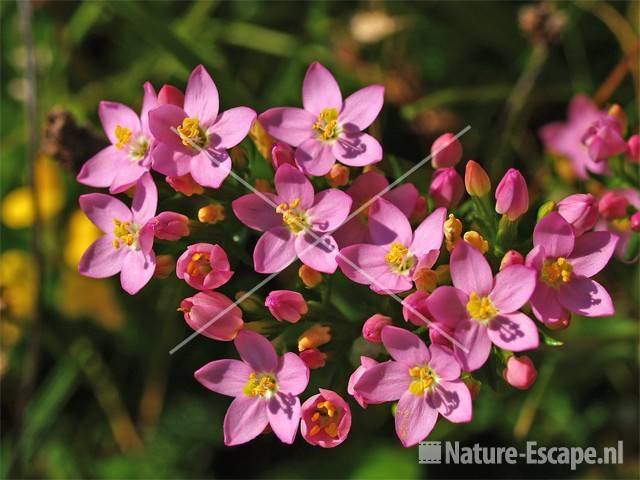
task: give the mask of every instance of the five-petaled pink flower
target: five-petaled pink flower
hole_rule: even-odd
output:
[[[319,63],[315,62],[309,66],[303,82],[302,95],[303,109],[282,107],[270,109],[260,115],[259,120],[269,134],[275,138],[296,147],[295,161],[305,174],[319,176],[327,174],[337,159],[345,165],[359,167],[376,163],[382,159],[382,148],[375,138],[363,132],[375,119],[383,106],[384,87],[380,85],[371,85],[356,92],[343,101],[340,89],[333,75]]]
[[[333,391],[321,388],[318,394],[311,397],[304,402],[301,408],[301,424],[300,428],[302,436],[308,443],[325,448],[333,448],[343,443],[346,439],[350,430],[352,418],[350,407],[344,399]]]
[[[189,173],[197,183],[205,187],[218,188],[231,171],[231,160],[227,151],[242,141],[247,135],[256,116],[252,109],[245,107],[232,108],[219,114],[219,98],[217,89],[211,77],[202,65],[194,69],[189,78],[184,99],[184,108],[169,104],[163,105],[149,112],[149,122],[150,128],[158,143],[153,152],[153,168],[163,174],[172,177],[178,177]]]
[[[255,270],[260,273],[272,273],[282,271],[298,257],[303,263],[320,272],[333,273],[337,267],[336,258],[339,249],[331,233],[340,226],[347,216],[351,205],[351,198],[342,191],[335,189],[327,189],[315,195],[312,184],[301,172],[291,165],[286,164],[279,167],[275,175],[275,183],[276,193],[248,194],[233,201],[232,206],[235,215],[246,225],[256,230],[265,232],[258,241],[255,247],[253,257]]]
[[[105,194],[93,193],[80,196],[79,202],[81,208],[89,218],[104,234],[89,247],[79,262],[79,273],[94,278],[104,278],[112,276],[119,272],[122,288],[130,294],[135,294],[149,281],[155,271],[155,255],[152,250],[154,238],[153,219],[155,215],[157,203],[157,190],[149,172],[145,173],[137,184],[131,208],[116,198]]]
[[[553,325],[566,319],[569,311],[581,315],[591,317],[609,316],[614,314],[614,307],[609,295],[602,285],[590,278],[604,268],[615,251],[617,239],[607,231],[588,232],[576,237],[571,225],[556,211],[546,216],[536,225],[533,235],[533,248],[527,256],[526,263],[538,271],[536,288],[530,300],[533,312],[538,319],[547,325]]]
[[[388,326],[383,329],[382,336],[383,344],[391,356],[392,360],[369,366],[355,384],[354,389],[369,403],[379,403],[399,400],[395,417],[396,433],[404,446],[409,447],[415,445],[427,437],[434,427],[439,414],[454,423],[465,423],[472,420],[472,400],[468,387],[460,380],[461,368],[449,348],[439,345],[432,345],[428,348],[418,336],[404,329]]]
[[[110,193],[119,193],[133,186],[151,167],[151,159],[154,140],[150,132],[148,122],[148,112],[157,106],[157,97],[152,85],[148,81],[144,85],[144,95],[140,117],[131,108],[121,103],[102,101],[99,106],[99,116],[105,133],[112,144],[96,154],[83,165],[77,177],[77,182],[93,187],[109,187]]]
[[[224,443],[229,446],[248,442],[264,431],[265,427],[270,426],[281,441],[288,444],[293,443],[297,432],[300,419],[300,402],[298,397],[306,388],[309,378],[309,369],[296,354],[289,352],[279,358],[271,342],[256,332],[241,330],[233,341],[242,361],[230,359],[216,360],[205,365],[195,372],[195,378],[208,389],[224,395],[235,397],[224,418]]]
[[[431,268],[437,259],[443,238],[443,228],[446,212],[446,208],[438,208],[425,219],[417,228],[414,233],[408,220],[400,210],[388,201],[380,198],[370,207],[369,220],[369,235],[374,243],[352,245],[342,249],[337,260],[342,271],[350,279],[358,283],[371,285],[371,289],[379,293],[402,292],[411,289],[413,285],[413,275],[419,268]]]
[[[444,331],[453,331],[452,339],[454,354],[465,371],[472,371],[481,367],[489,357],[492,343],[499,347],[512,351],[520,351],[538,348],[539,338],[535,323],[526,315],[518,311],[529,300],[536,286],[536,274],[534,270],[522,265],[511,265],[505,268],[494,277],[489,263],[479,251],[465,242],[459,242],[451,254],[450,269],[453,286],[440,286],[427,299],[428,308],[437,325],[442,325]]]

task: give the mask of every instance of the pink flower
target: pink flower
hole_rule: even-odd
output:
[[[608,173],[608,168],[606,162],[596,162],[591,159],[587,150],[582,143],[582,138],[586,130],[597,120],[606,116],[606,111],[600,110],[587,96],[580,94],[573,97],[568,107],[568,122],[556,122],[545,125],[539,130],[539,135],[544,144],[546,149],[555,154],[568,158],[577,177],[586,180],[588,171],[598,174]]]
[[[537,377],[537,372],[533,363],[528,356],[523,356],[517,357],[514,355],[508,359],[506,368],[503,371],[503,377],[507,383],[516,388],[523,390],[529,389],[535,381]]]
[[[588,232],[576,238],[571,225],[556,211],[545,216],[536,226],[533,235],[533,248],[527,256],[526,263],[538,271],[536,288],[530,300],[534,315],[542,322],[549,325],[561,322],[567,317],[567,310],[584,316],[593,317],[608,316],[614,314],[614,307],[610,297],[602,285],[590,278],[604,268],[614,252],[616,240],[612,235],[606,232]]]
[[[371,285],[371,289],[379,293],[390,292],[401,292],[411,289],[413,285],[413,273],[420,268],[431,268],[438,257],[443,238],[443,228],[446,212],[444,208],[437,209],[419,225],[414,234],[408,220],[397,207],[383,199],[379,199],[371,206],[369,218],[369,232],[374,244],[355,244],[342,249],[337,260],[343,273],[354,282]]]
[[[218,245],[214,245],[206,243],[199,243],[188,246],[186,251],[179,257],[176,267],[176,274],[179,279],[184,279],[187,284],[196,289],[201,290],[208,290],[217,288],[226,283],[232,276],[234,272],[230,270],[228,258],[224,250]]]
[[[316,348],[311,348],[303,351],[299,353],[300,357],[307,366],[311,369],[316,369],[324,367],[326,363],[327,355],[322,352]]]
[[[359,209],[387,188],[389,183],[383,174],[372,171],[358,176],[352,183],[346,191],[353,201],[350,213]],[[372,243],[369,235],[368,218],[371,204],[358,214],[346,222],[334,233],[334,237],[341,248],[358,243]],[[420,193],[412,183],[406,183],[390,190],[380,197],[397,206],[408,219],[413,212]]]
[[[465,371],[472,371],[478,369],[486,362],[493,344],[501,348],[512,351],[521,351],[537,348],[539,340],[536,324],[526,315],[518,311],[530,298],[536,285],[535,270],[522,265],[511,265],[499,272],[494,278],[489,263],[480,252],[465,242],[459,242],[451,254],[450,269],[453,286],[440,286],[432,293],[427,302],[430,311],[438,325],[443,325],[445,329],[453,330],[454,354]]]
[[[462,145],[453,133],[445,133],[437,138],[431,146],[432,164],[435,169],[450,167],[454,167],[460,160],[462,156]]]
[[[371,343],[382,343],[381,334],[383,328],[392,324],[392,320],[390,317],[379,314],[374,314],[365,321],[362,328],[362,335],[364,339]]]
[[[233,340],[244,325],[242,315],[241,309],[234,304],[229,298],[218,292],[204,291],[198,293],[191,297],[182,300],[179,310],[184,313],[184,319],[191,328],[205,336],[215,340],[226,341]]]
[[[376,163],[382,159],[382,148],[376,139],[363,132],[376,118],[383,105],[384,87],[380,85],[371,85],[356,92],[343,101],[340,89],[334,77],[324,66],[316,62],[309,66],[303,82],[302,95],[304,109],[283,107],[270,109],[260,115],[259,120],[269,134],[273,137],[296,147],[295,161],[305,174],[320,176],[327,174],[337,159],[345,165],[359,167]]]
[[[157,204],[157,189],[148,171],[141,178],[136,187],[131,209],[119,200],[106,194],[94,193],[80,196],[79,202],[81,208],[88,217],[104,234],[85,251],[79,263],[79,272],[83,275],[94,278],[104,278],[112,276],[120,272],[120,280],[123,289],[132,295],[138,292],[151,278],[155,270],[155,255],[152,250],[154,237],[153,230],[153,220]]]
[[[253,256],[255,270],[260,273],[272,273],[280,271],[287,267],[298,256],[302,262],[315,270],[326,273],[333,273],[337,267],[336,258],[339,249],[331,233],[340,226],[348,214],[351,203],[350,196],[336,189],[328,189],[316,194],[311,183],[300,171],[289,165],[281,165],[275,175],[276,194],[266,193],[245,195],[233,201],[232,206],[234,212],[241,222],[253,229],[264,232],[255,247]]]
[[[453,167],[448,168],[440,168],[434,172],[429,190],[429,195],[433,198],[434,202],[437,207],[455,208],[461,200],[465,190],[464,183],[462,178]]]
[[[330,390],[319,389],[320,393],[311,397],[304,402],[301,408],[301,423],[300,428],[302,436],[309,444],[326,448],[332,448],[341,444],[347,437],[350,430],[352,418],[349,406],[338,394]]]
[[[194,69],[189,78],[184,100],[184,108],[169,104],[163,105],[149,112],[149,122],[150,128],[158,143],[154,151],[153,168],[166,176],[177,177],[190,173],[194,180],[202,186],[216,188],[220,186],[231,170],[231,160],[226,150],[238,144],[247,135],[256,115],[252,109],[245,107],[236,107],[219,114],[219,99],[217,89],[212,79],[204,67],[200,65]]]
[[[178,106],[183,108],[184,100],[184,93],[180,90],[174,86],[169,84],[163,85],[158,93],[158,105],[170,104]]]
[[[354,389],[370,403],[379,403],[399,400],[395,416],[396,432],[403,445],[409,447],[417,444],[428,436],[435,424],[439,414],[454,423],[465,423],[472,420],[472,401],[468,387],[460,380],[461,368],[449,349],[439,345],[432,345],[428,348],[418,336],[400,328],[388,326],[382,332],[383,343],[393,360],[370,366],[355,384]]]
[[[598,201],[596,197],[590,194],[575,194],[569,196],[557,203],[557,212],[568,222],[572,225],[575,235],[579,236],[587,231],[592,229],[598,220]]]
[[[157,99],[156,94],[151,84],[148,82],[144,84],[144,95],[140,117],[129,107],[120,103],[101,101],[99,107],[99,116],[105,133],[112,144],[100,151],[83,165],[77,177],[78,182],[93,187],[109,187],[110,193],[119,193],[128,189],[135,184],[151,168],[151,153],[154,141],[149,129],[148,120],[148,112],[157,106]]]
[[[302,295],[298,292],[286,290],[276,290],[269,293],[265,301],[265,304],[273,316],[279,321],[286,321],[291,323],[295,323],[299,321],[302,315],[305,315],[308,311],[308,307]]]
[[[598,205],[599,213],[606,219],[611,220],[626,217],[629,204],[629,200],[620,192],[613,190],[609,190],[601,198]]]
[[[302,360],[294,353],[288,352],[279,357],[271,343],[264,337],[254,332],[243,330],[235,338],[234,343],[242,361],[227,359],[212,361],[195,372],[195,378],[208,389],[220,394],[235,397],[224,418],[224,443],[228,446],[246,443],[262,433],[269,424],[277,436],[283,443],[292,444],[295,438],[300,420],[300,403],[298,395],[305,390],[309,379],[309,370]]]
[[[611,115],[607,115],[594,121],[582,136],[582,143],[587,147],[590,158],[595,162],[600,162],[613,156],[618,155],[627,151],[627,145],[622,135],[621,126],[619,120]]]
[[[357,402],[362,408],[366,408],[369,402],[359,393],[353,388],[357,382],[362,376],[367,369],[379,363],[377,361],[371,358],[365,356],[361,356],[360,359],[361,364],[351,375],[348,382],[347,391],[350,395],[352,395]]]
[[[628,139],[627,144],[627,157],[631,162],[636,163],[640,163],[640,135],[634,134]]]
[[[296,166],[294,159],[295,150],[287,144],[283,142],[275,142],[271,150],[272,163],[275,170],[279,167],[284,164],[288,164],[294,166]]]
[[[529,204],[529,199],[527,185],[525,180],[520,172],[516,169],[510,168],[503,177],[496,189],[495,195],[496,201],[495,209],[497,213],[506,215],[509,221],[514,221],[521,217],[528,210]]]
[[[160,239],[170,241],[175,241],[190,234],[189,225],[189,219],[184,215],[175,212],[168,211],[162,212],[153,219],[154,235]]]

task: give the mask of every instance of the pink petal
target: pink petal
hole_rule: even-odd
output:
[[[126,154],[119,150],[115,146],[111,145],[100,151],[84,163],[77,177],[78,182],[88,186],[101,188],[110,186],[117,174],[119,169],[118,167],[126,162]]]
[[[103,236],[97,240],[85,251],[80,260],[78,270],[82,275],[93,278],[106,278],[114,275],[121,270],[126,252],[124,248],[114,248],[112,236]]]
[[[518,312],[508,314],[500,315],[495,317],[489,322],[488,335],[492,342],[499,347],[508,350],[517,352],[525,350],[536,349],[539,345],[539,337],[537,328],[534,322],[526,314]]]
[[[612,301],[608,293],[604,287],[597,282],[589,278],[578,276],[573,276],[569,282],[560,286],[558,293],[558,299],[563,306],[572,312],[589,317],[596,317],[611,316],[616,312]]]
[[[471,395],[467,386],[459,379],[454,381],[441,381],[437,388],[429,395],[427,395],[427,401],[429,405],[449,421],[455,423],[466,423],[471,421],[472,417],[472,402]]]
[[[335,157],[330,144],[320,141],[315,138],[309,138],[300,144],[295,153],[295,159],[296,163],[304,173],[314,176],[322,176],[328,174],[335,162]]]
[[[340,112],[339,121],[346,129],[356,129],[359,131],[363,131],[373,123],[382,108],[384,100],[384,86],[380,85],[370,85],[355,92],[344,100],[342,112]]]
[[[568,257],[571,253],[574,247],[574,241],[575,237],[571,226],[561,215],[556,212],[552,212],[546,216],[536,225],[533,235],[533,242],[534,246],[543,246],[548,257]]]
[[[464,371],[473,371],[479,369],[485,363],[489,356],[491,348],[491,341],[488,335],[486,327],[473,320],[471,320],[458,326],[453,334],[456,341],[454,344],[454,354],[460,365]]]
[[[247,442],[253,439],[263,432],[268,423],[268,420],[266,404],[261,397],[238,396],[232,402],[225,416],[223,426],[225,445],[230,446],[242,444]]]
[[[469,295],[474,291],[480,296],[487,296],[493,287],[493,277],[491,268],[485,257],[476,249],[465,242],[458,242],[451,255],[450,267],[451,275],[454,286],[460,289]]]
[[[187,153],[187,148],[183,145],[179,135],[176,130],[188,115],[183,109],[174,105],[166,104],[154,109],[149,112],[149,129],[157,141],[165,143],[174,148]]]
[[[309,381],[309,369],[299,356],[291,352],[287,352],[279,359],[278,366],[276,373],[277,382],[279,391],[294,395],[300,395],[306,388]]]
[[[256,117],[256,112],[248,107],[236,107],[223,112],[217,119],[215,123],[210,127],[209,132],[212,136],[212,141],[216,148],[230,149],[240,143],[247,135]]]
[[[281,271],[291,264],[297,257],[295,247],[294,236],[288,228],[284,227],[276,227],[269,230],[262,235],[256,244],[253,255],[254,265],[256,272],[261,273],[273,273]]]
[[[381,146],[375,138],[368,134],[359,132],[353,133],[348,133],[344,132],[332,146],[332,153],[340,162],[348,166],[359,167],[373,164],[382,160],[383,155],[383,151]]]
[[[419,195],[418,189],[412,183],[406,183],[390,190],[381,197],[390,202],[400,209],[407,218],[409,218],[413,212]],[[385,188],[386,184],[382,188],[375,190],[375,194],[377,194]],[[373,174],[377,172],[369,172]]]
[[[371,289],[377,293],[389,295],[393,293],[405,292],[413,288],[413,283],[410,276],[406,275],[400,275],[393,272],[388,272],[379,277],[371,278],[370,277]]]
[[[338,255],[339,249],[337,244],[332,236],[327,234],[320,236],[313,235],[306,233],[296,237],[295,242],[295,250],[298,257],[302,262],[315,270],[325,273],[334,273],[338,265],[336,259]]]
[[[148,169],[137,163],[126,160],[119,166],[111,166],[116,169],[116,175],[112,182],[109,190],[111,194],[115,194],[123,192],[134,186],[143,175],[148,172]]]
[[[413,233],[409,221],[400,210],[391,203],[379,197],[371,206],[369,210],[369,234],[374,244],[381,245],[387,245],[393,242],[398,242],[407,247],[411,244]]]
[[[176,150],[171,145],[164,143],[158,143],[152,152],[152,168],[164,175],[178,177],[188,174],[190,172],[192,155],[184,152],[183,150]]]
[[[120,275],[120,280],[122,288],[131,295],[135,294],[143,288],[149,281],[153,275],[156,263],[155,256],[152,250],[146,255],[142,250],[130,250],[125,257]]]
[[[533,248],[526,256],[525,265],[532,268],[539,272],[541,271],[546,255],[543,245],[538,246]]]
[[[435,320],[447,326],[453,327],[470,319],[466,306],[468,299],[468,295],[455,287],[447,286],[440,286],[428,297],[427,302],[428,309]]]
[[[573,268],[573,274],[586,277],[590,277],[601,271],[606,265],[615,251],[617,240],[611,233],[600,231],[586,233],[576,239],[572,253],[568,259]]]
[[[408,389],[411,379],[407,365],[398,362],[388,361],[368,367],[354,386],[354,390],[363,396],[367,403],[380,403],[398,400]]]
[[[154,88],[150,82],[144,82],[143,89],[144,93],[141,110],[140,119],[141,123],[142,131],[145,136],[149,137],[151,133],[149,127],[149,122],[148,115],[150,111],[158,106],[157,95]]]
[[[532,311],[537,319],[546,324],[553,325],[563,320],[569,314],[559,302],[556,290],[539,281],[530,300]]]
[[[258,119],[269,135],[292,146],[297,147],[305,141],[313,136],[313,126],[316,120],[315,116],[303,109],[295,108],[279,107],[270,109],[259,115]]]
[[[142,225],[146,224],[151,219],[155,216],[156,212],[158,197],[157,188],[152,178],[151,174],[148,172],[141,177],[139,182],[136,184],[135,193],[132,202],[131,212],[132,212],[134,221]]]
[[[124,222],[133,220],[131,211],[124,203],[117,199],[108,195],[99,193],[92,193],[79,196],[79,201],[80,207],[93,223],[104,232],[111,234],[114,228],[114,218]]]
[[[419,396],[407,391],[402,396],[397,406],[395,420],[396,433],[404,447],[410,447],[416,445],[427,437],[431,432],[436,422],[438,416],[438,412],[428,404],[424,395]]]
[[[428,363],[430,358],[429,351],[424,343],[418,336],[413,333],[401,328],[391,326],[387,326],[382,329],[381,337],[383,344],[393,359],[411,367],[417,365],[423,365]]]
[[[225,150],[213,150],[209,149],[199,153],[191,159],[191,174],[194,180],[199,184],[205,187],[210,187],[215,189],[219,188],[222,183],[226,178],[231,170],[232,166],[231,160],[228,154]]]
[[[343,222],[348,215],[351,207],[352,199],[345,193],[336,189],[327,189],[317,194],[313,205],[307,212],[311,221],[312,229],[316,232],[331,232],[338,228]]]
[[[252,368],[256,372],[271,372],[275,371],[278,365],[278,358],[275,349],[270,341],[265,337],[255,332],[244,329],[239,332],[234,341],[234,344],[242,360]]]
[[[189,78],[185,93],[184,104],[184,109],[190,117],[197,118],[202,126],[210,126],[215,122],[219,109],[219,94],[214,82],[210,75],[202,65],[198,65],[192,72]]]
[[[536,282],[537,272],[532,268],[521,265],[512,265],[507,267],[496,275],[493,289],[489,295],[490,300],[501,313],[509,313],[520,309],[530,298],[536,287]]]
[[[442,345],[432,344],[429,349],[431,357],[429,361],[429,365],[441,379],[450,381],[457,380],[460,376],[461,372],[461,368],[450,349]]]
[[[105,101],[100,101],[98,113],[105,133],[114,146],[119,141],[115,134],[115,130],[118,125],[129,129],[134,135],[140,132],[141,128],[139,117],[130,107],[120,103]]]
[[[267,411],[269,423],[277,437],[285,444],[293,444],[298,428],[300,420],[300,402],[298,397],[290,394],[286,394],[279,392],[268,400]]]
[[[342,97],[339,86],[331,73],[323,66],[319,62],[314,62],[309,67],[304,78],[302,90],[302,98],[304,109],[309,112],[317,116],[326,108],[334,108],[339,112],[342,107]]]
[[[233,201],[232,206],[233,211],[237,218],[244,224],[253,229],[260,231],[265,231],[278,226],[282,226],[282,219],[280,215],[276,213],[273,205],[278,203],[276,195],[267,192],[259,195],[254,193],[245,195]],[[270,200],[271,204],[264,200],[263,196]]]
[[[359,206],[379,194],[388,187],[389,183],[383,174],[375,171],[371,171],[362,174],[355,178],[347,190],[347,193],[354,199],[354,206]],[[395,198],[386,198],[386,196],[397,190],[411,184],[407,184],[385,193],[384,198],[395,204],[399,208],[404,211],[402,207],[396,204]]]
[[[351,245],[365,243],[368,238],[368,229],[367,227],[360,218],[354,217],[346,222],[337,230],[332,234],[341,249]]]
[[[280,201],[290,204],[296,200],[299,200],[299,208],[306,209],[312,206],[314,199],[314,190],[310,181],[306,178],[304,174],[294,167],[288,164],[285,164],[279,167],[275,175],[275,187]]]
[[[196,371],[194,375],[197,381],[211,391],[224,395],[236,397],[243,395],[243,390],[247,383],[252,370],[248,365],[241,361],[232,359],[223,359],[210,362],[205,365]]]
[[[438,208],[425,219],[421,223],[416,229],[410,249],[413,254],[420,256],[424,255],[433,250],[440,250],[444,235],[443,228],[447,212],[446,208]]]
[[[379,246],[363,244],[357,244],[345,248],[340,251],[340,255],[337,258],[337,262],[344,274],[351,280],[355,282],[367,285],[371,283],[371,278],[377,279],[389,271],[389,267],[385,259],[387,250]]]

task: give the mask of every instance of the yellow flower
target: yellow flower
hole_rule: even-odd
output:
[[[82,255],[91,244],[101,236],[101,232],[89,219],[82,210],[78,209],[72,213],[69,219],[67,230],[67,239],[64,248],[64,259],[66,264],[72,269],[76,269]]]
[[[23,319],[27,319],[32,316],[34,312],[37,284],[35,261],[29,253],[21,250],[12,249],[4,252],[0,257],[0,289],[2,306],[5,310],[8,317]]]

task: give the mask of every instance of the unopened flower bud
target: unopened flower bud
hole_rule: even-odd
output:
[[[152,222],[155,237],[164,240],[171,241],[175,241],[190,234],[189,225],[189,219],[184,215],[175,212],[167,211],[166,212],[162,212],[153,219]]]
[[[477,250],[484,254],[489,250],[489,243],[483,238],[481,234],[472,230],[465,233],[463,237],[464,241],[471,245]]]
[[[449,214],[448,219],[445,221],[443,230],[446,244],[447,250],[451,252],[456,243],[460,240],[462,232],[462,225],[461,221],[454,216],[454,214]]]
[[[628,123],[628,119],[626,113],[619,104],[614,104],[609,107],[608,115],[616,119],[620,126],[621,132],[625,132],[627,128]]]
[[[413,280],[415,284],[417,290],[418,290],[430,293],[436,288],[437,284],[437,275],[435,271],[431,269],[425,268],[420,268],[416,270],[413,276]]]
[[[303,264],[299,269],[298,272],[299,277],[303,283],[307,288],[313,288],[322,282],[322,274],[319,272],[308,266]]]
[[[268,160],[270,159],[271,151],[273,145],[275,141],[266,131],[257,118],[253,123],[251,127],[249,132],[249,136],[252,140],[256,146],[258,150],[263,157]]]
[[[332,167],[328,174],[325,175],[325,177],[332,188],[336,188],[344,186],[348,184],[350,172],[349,168],[341,164],[337,163],[332,166]]]
[[[326,362],[327,355],[315,348],[313,348],[302,351],[299,355],[302,361],[306,364],[308,368],[312,370],[321,368],[325,366]]]
[[[537,372],[533,363],[528,356],[524,356],[517,357],[514,355],[509,358],[506,368],[503,371],[503,376],[506,382],[516,388],[523,390],[529,389],[535,381],[537,377]]]
[[[294,149],[286,143],[277,141],[274,144],[271,150],[271,154],[272,164],[276,171],[281,165],[287,164],[291,165],[295,167],[296,165],[294,159]]]
[[[627,144],[627,156],[628,160],[634,163],[640,163],[640,135],[634,134],[628,139]]]
[[[175,268],[175,260],[172,255],[156,255],[156,264],[154,274],[155,278],[163,279],[167,278],[173,272]]]
[[[182,108],[184,103],[184,96],[183,92],[174,86],[169,84],[164,84],[161,88],[158,93],[157,102],[158,105],[162,105],[167,104],[175,105]]]
[[[432,163],[433,167],[436,168],[453,167],[459,162],[462,156],[462,145],[453,133],[445,133],[435,140],[431,147]]]
[[[465,176],[465,187],[469,195],[477,197],[482,197],[488,194],[491,189],[491,183],[487,173],[478,163],[472,160],[469,160],[466,165]]]
[[[636,232],[640,232],[640,210],[639,212],[635,212],[630,218],[630,223],[632,231]]]
[[[427,300],[430,294],[419,290],[407,296],[402,302],[402,307],[403,318],[414,325],[423,327],[433,321],[427,305]]]
[[[567,197],[557,204],[557,211],[564,219],[572,225],[575,235],[579,236],[594,227],[598,219],[599,214],[598,209],[598,200],[594,195],[588,194],[575,194]]]
[[[292,323],[298,322],[302,316],[308,312],[308,306],[302,295],[298,292],[286,290],[276,290],[269,293],[265,301],[265,305],[274,317],[279,321],[286,321]]]
[[[418,196],[414,207],[413,211],[410,216],[410,221],[417,223],[421,221],[425,218],[428,211],[428,206],[426,198],[423,196]]]
[[[429,190],[429,194],[433,199],[436,207],[445,207],[449,209],[456,207],[462,198],[464,191],[464,184],[461,177],[453,167],[437,169],[433,176]]]
[[[522,216],[528,210],[529,204],[528,188],[525,180],[520,172],[516,169],[510,168],[506,173],[498,185],[495,192],[496,204],[495,209],[497,213],[506,215],[509,220],[513,222]]]
[[[501,271],[507,267],[513,265],[520,265],[524,264],[525,259],[524,259],[523,255],[518,252],[514,250],[510,250],[505,253],[502,259],[499,269]]]
[[[629,202],[626,197],[615,191],[608,191],[601,198],[598,206],[600,214],[607,219],[616,219],[625,217],[627,214],[627,209]]]
[[[392,325],[392,320],[390,317],[379,314],[375,314],[366,320],[362,328],[362,335],[364,339],[372,343],[382,343],[381,334],[383,328],[389,325]]]
[[[316,348],[327,343],[331,340],[331,333],[330,328],[331,327],[319,324],[315,324],[300,335],[298,342],[298,349],[300,352],[312,348]]]
[[[168,176],[166,179],[167,183],[176,191],[185,195],[189,197],[195,194],[201,195],[200,194],[204,193],[204,188],[193,180],[190,174],[185,175],[177,177]]]
[[[203,223],[215,224],[225,219],[225,209],[223,205],[219,203],[214,203],[206,205],[198,210],[198,220]]]

